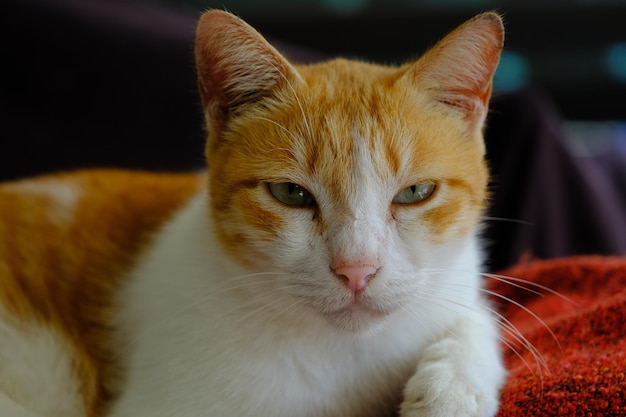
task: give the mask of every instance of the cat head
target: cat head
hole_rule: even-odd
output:
[[[503,38],[502,20],[494,13],[481,14],[455,30],[417,60],[397,68],[340,59],[308,66],[293,65],[244,21],[222,11],[209,11],[203,15],[198,26],[196,52],[199,86],[209,134],[205,151],[209,167],[210,202],[217,238],[231,258],[251,271],[276,272],[276,285],[343,328],[361,329],[413,301],[420,290],[439,278],[427,271],[449,268],[478,268],[475,235],[486,203],[488,178],[482,132]]]

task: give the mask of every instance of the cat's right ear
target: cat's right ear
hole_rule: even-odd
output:
[[[206,120],[210,133],[216,133],[225,126],[229,119],[235,115],[243,105],[257,101],[270,94],[275,87],[283,82],[293,82],[300,77],[294,67],[254,29],[238,17],[220,10],[209,10],[201,16],[197,29],[195,53],[199,87]]]

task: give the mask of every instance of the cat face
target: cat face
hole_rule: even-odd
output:
[[[437,276],[424,271],[448,267],[462,261],[468,252],[485,204],[488,175],[484,162],[481,130],[499,48],[496,33],[482,39],[484,53],[476,52],[481,63],[466,66],[466,73],[449,75],[438,67],[449,65],[455,53],[467,53],[464,43],[473,30],[460,28],[416,63],[397,68],[340,60],[309,66],[293,67],[246,24],[218,11],[215,17],[200,24],[197,55],[200,82],[210,135],[207,147],[212,215],[219,241],[234,260],[252,271],[275,273],[275,287],[344,328],[363,329],[414,300],[416,296],[427,297]],[[497,25],[488,19],[482,25],[497,33]]]

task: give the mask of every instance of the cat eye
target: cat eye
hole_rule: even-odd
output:
[[[402,189],[399,193],[395,195],[392,201],[393,204],[409,204],[418,203],[424,201],[430,197],[434,192],[436,188],[436,184],[432,182],[424,182],[424,183],[413,185]]]
[[[283,182],[279,183],[268,183],[268,188],[273,197],[277,200],[287,205],[297,207],[311,207],[316,205],[315,200],[311,193],[301,186],[297,184],[289,182]]]

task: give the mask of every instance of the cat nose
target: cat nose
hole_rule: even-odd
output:
[[[334,271],[338,276],[351,291],[356,294],[364,288],[379,269],[377,266],[369,265],[349,266],[344,266],[334,269]]]

